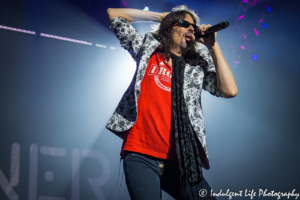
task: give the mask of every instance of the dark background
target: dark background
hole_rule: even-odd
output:
[[[105,126],[130,82],[135,68],[134,63],[127,51],[122,51],[119,42],[108,28],[106,9],[110,7],[117,8],[124,7],[123,0],[93,0],[83,1],[50,0],[46,1],[0,1],[0,25],[35,31],[34,35],[0,29],[0,170],[9,182],[10,178],[12,145],[16,143],[20,145],[20,153],[19,184],[13,187],[20,199],[28,199],[29,189],[30,150],[33,144],[39,147],[38,155],[37,198],[44,196],[75,200],[80,199],[91,200],[98,199],[89,182],[89,178],[98,178],[103,176],[105,166],[109,167],[108,179],[99,189],[106,199],[129,199],[124,176],[122,187],[116,185],[119,169],[119,156],[122,140],[106,130]],[[226,191],[254,190],[258,193],[259,189],[278,192],[300,192],[299,154],[300,130],[299,88],[300,84],[299,49],[299,1],[259,0],[255,1],[219,0],[206,1],[202,0],[168,0],[164,1],[152,0],[139,1],[135,0],[125,0],[127,8],[143,9],[147,5],[152,12],[167,12],[177,5],[185,4],[197,11],[202,24],[214,24],[224,21],[230,21],[230,27],[218,33],[217,39],[224,55],[234,75],[239,91],[238,95],[232,99],[217,98],[203,91],[202,103],[207,131],[207,139],[211,169],[204,171],[204,175],[215,192]],[[74,151],[78,151],[80,164],[79,177],[79,196],[72,196],[71,185]],[[42,146],[64,149],[67,154],[63,157],[52,157],[39,152]],[[44,33],[91,42],[92,46],[42,37],[39,33]],[[84,156],[84,150],[92,150],[105,157],[99,160]],[[139,33],[149,32],[151,23],[135,23]],[[0,200],[9,199],[3,189],[4,179],[0,179]],[[53,172],[54,178],[51,183],[44,178],[47,171]],[[172,199],[169,195],[163,192],[163,200]],[[96,47],[95,44],[107,45],[107,48]],[[251,199],[245,196],[232,199]],[[267,29],[261,28],[266,21]],[[266,12],[270,5],[272,12]],[[258,31],[259,35],[255,35],[254,28]],[[257,60],[250,59],[256,54]],[[245,15],[241,20],[237,20],[241,15]],[[270,199],[277,197],[259,197]],[[242,35],[247,34],[246,40]],[[107,160],[109,164],[103,164]]]

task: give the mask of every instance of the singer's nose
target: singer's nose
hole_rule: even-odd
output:
[[[188,31],[192,33],[195,33],[197,31],[195,30],[194,29],[194,28],[191,24],[188,28]]]

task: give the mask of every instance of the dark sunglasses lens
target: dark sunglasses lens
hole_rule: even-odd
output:
[[[186,21],[183,21],[183,27],[188,28],[190,25],[190,23]]]
[[[198,31],[198,26],[194,24],[192,24],[188,22],[183,20],[179,20],[179,25],[185,28],[188,28],[191,24],[196,32],[197,29]]]
[[[179,26],[186,28],[190,27],[189,26],[189,23],[183,20],[179,20]]]

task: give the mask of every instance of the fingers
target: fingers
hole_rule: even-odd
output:
[[[194,34],[191,34],[192,40],[194,41],[196,39]]]
[[[207,25],[203,24],[199,26],[199,31],[200,31],[203,36],[205,32],[209,27],[213,26],[209,24]]]

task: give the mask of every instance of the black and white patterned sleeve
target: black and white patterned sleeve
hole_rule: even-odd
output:
[[[142,46],[143,38],[133,26],[125,19],[121,17],[111,19],[109,28],[116,36],[120,41],[122,47],[128,51],[136,62],[137,59],[137,55],[139,51]]]
[[[217,85],[216,72],[215,66],[213,60],[209,51],[207,50],[209,49],[201,49],[199,52],[201,57],[206,61],[203,68],[204,68],[204,76],[203,85],[203,89],[207,91],[213,95],[219,97],[224,97],[223,93],[220,90]]]

